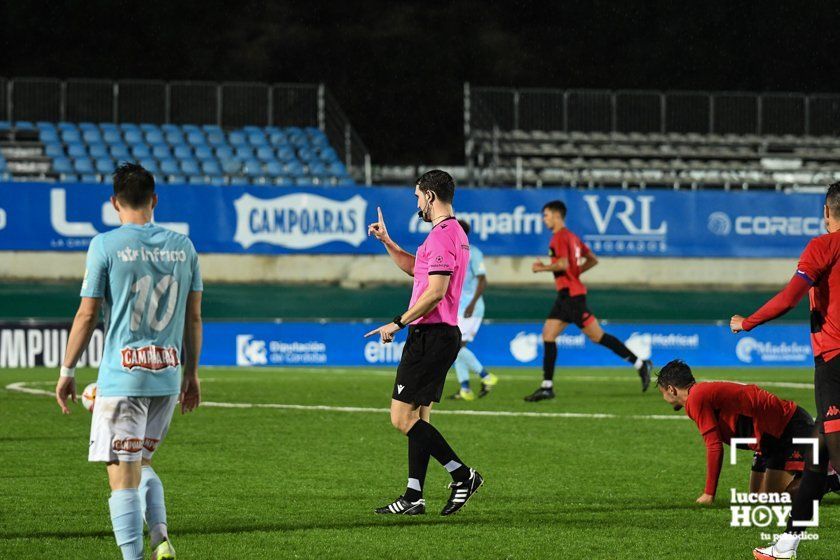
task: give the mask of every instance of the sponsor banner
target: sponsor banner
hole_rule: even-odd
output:
[[[567,188],[549,188],[518,190],[507,188],[460,188],[455,195],[456,213],[471,224],[471,242],[480,246],[486,255],[533,255],[546,253],[549,236],[540,218],[543,203],[558,198],[568,206],[567,224],[597,253],[609,256],[726,257],[797,257],[809,239],[822,233],[822,195],[756,192],[579,190]],[[376,207],[382,207],[391,236],[405,248],[419,245],[430,228],[416,217],[416,201],[411,187],[310,187],[159,185],[160,202],[154,214],[160,224],[191,236],[199,252],[271,254],[297,253],[384,254],[379,242],[367,236],[367,224],[376,220]],[[94,234],[119,226],[119,220],[109,201],[112,190],[108,185],[74,184],[0,184],[0,250],[85,250]]]
[[[280,366],[326,365],[331,366],[394,366],[399,362],[405,339],[405,331],[399,333],[394,343],[382,344],[376,339],[366,339],[362,336],[372,328],[372,324],[359,322],[335,323],[208,323],[205,327],[205,348],[201,361],[207,365]],[[644,359],[650,358],[660,366],[673,358],[680,358],[695,366],[808,366],[813,364],[808,327],[804,325],[765,325],[753,332],[733,335],[725,325],[656,324],[652,325],[608,324],[605,329],[625,342],[632,351]],[[476,339],[470,346],[481,361],[489,366],[520,366],[541,367],[543,350],[540,323],[487,323],[482,326]],[[558,366],[621,366],[621,361],[607,349],[592,343],[576,327],[570,327],[558,339]]]
[[[209,322],[204,325],[204,344],[201,361],[204,366],[395,366],[399,361],[405,341],[405,331],[398,333],[395,342],[383,345],[376,339],[363,337],[375,324],[368,322],[309,322],[251,323]],[[731,334],[727,326],[706,324],[606,324],[606,330],[620,339],[641,358],[651,358],[659,366],[674,358],[680,358],[695,366],[811,366],[813,361],[807,325],[764,325],[751,333]],[[0,368],[33,367],[38,366],[59,367],[65,351],[69,324],[45,323],[0,323]],[[541,367],[542,353],[541,323],[484,323],[470,347],[487,366],[514,366]],[[621,366],[621,361],[607,349],[592,343],[575,327],[571,326],[558,339],[558,366]],[[179,356],[175,348],[148,347],[121,350],[121,363],[128,368],[143,364],[179,363]],[[98,327],[79,365],[97,367],[101,361],[104,342],[102,330]]]

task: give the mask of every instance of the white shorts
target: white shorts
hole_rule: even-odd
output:
[[[473,341],[483,321],[483,317],[479,316],[472,316],[468,318],[459,315],[458,320],[458,326],[462,334],[462,342],[469,342]]]
[[[139,461],[143,458],[150,459],[168,431],[178,395],[153,397],[96,397],[93,410],[88,461],[93,462],[128,462]]]

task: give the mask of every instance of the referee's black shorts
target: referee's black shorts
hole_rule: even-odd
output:
[[[406,403],[425,406],[435,402],[440,402],[447,373],[457,357],[461,344],[461,332],[457,326],[443,323],[410,325],[397,372],[392,398]]]

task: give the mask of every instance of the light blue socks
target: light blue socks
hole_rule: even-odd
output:
[[[137,489],[122,489],[113,491],[109,500],[109,506],[113,529],[117,543],[121,550],[124,560],[143,560],[143,516],[140,495]]]
[[[143,466],[141,470],[141,478],[139,488],[139,494],[142,506],[142,514],[149,528],[152,547],[156,547],[160,542],[167,538],[166,526],[167,522],[163,486],[159,478],[151,466]]]

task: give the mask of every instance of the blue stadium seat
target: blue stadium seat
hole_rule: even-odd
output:
[[[123,142],[121,134],[118,130],[114,130],[108,129],[109,130],[104,130],[102,136],[105,143],[113,145],[116,144],[120,144]]]
[[[12,126],[10,122],[8,121],[0,121],[0,131],[6,131],[11,130]]]
[[[265,173],[270,176],[276,178],[283,175],[284,171],[283,165],[279,161],[274,160],[266,163],[264,167]]]
[[[103,141],[101,133],[98,129],[89,129],[82,132],[82,137],[83,141],[89,144],[96,143],[100,143]]]
[[[46,144],[45,147],[45,156],[52,158],[63,157],[65,154],[64,148],[62,144]]]
[[[162,131],[166,134],[170,133],[171,132],[181,133],[181,128],[179,125],[171,124],[164,124],[160,126],[161,131]]]
[[[213,131],[207,133],[207,143],[214,147],[219,147],[227,145],[227,141],[223,132],[219,131]]]
[[[41,129],[39,134],[39,138],[41,142],[53,142],[60,141],[59,134],[53,129]]]
[[[312,163],[308,164],[308,171],[310,175],[318,176],[322,176],[327,174],[327,168],[321,162]]]
[[[355,185],[355,181],[348,175],[344,175],[346,176],[339,177],[336,184],[338,186],[351,186]]]
[[[87,183],[101,183],[100,179],[97,175],[93,174],[83,174],[80,178],[80,182]]]
[[[247,135],[251,133],[258,132],[262,132],[262,128],[258,126],[254,125],[247,125],[241,128],[241,130]]]
[[[143,142],[143,138],[142,133],[138,130],[133,130],[129,129],[124,131],[124,138],[126,142],[130,145],[135,144],[139,144]]]
[[[207,184],[207,183],[206,179],[202,176],[189,176],[188,179],[188,184],[192,184],[197,185]]]
[[[274,162],[277,158],[272,147],[266,146],[262,146],[257,149],[256,156],[259,160],[266,162]]]
[[[281,176],[274,179],[274,184],[278,186],[292,186],[295,184],[293,180],[288,177],[284,176]]]
[[[97,143],[95,144],[90,144],[88,147],[89,154],[94,158],[105,158],[110,156],[108,148],[105,144]]]
[[[181,126],[182,131],[186,134],[188,134],[192,132],[199,132],[199,134],[202,130],[200,126],[191,124],[186,124]]]
[[[195,156],[198,160],[202,161],[209,160],[215,160],[215,156],[212,149],[208,146],[197,146],[195,150]]]
[[[255,157],[254,152],[252,148],[248,146],[238,146],[235,150],[235,156],[241,160],[254,159]]]
[[[200,168],[197,161],[190,159],[180,161],[180,168],[183,174],[188,176],[193,175],[200,175]]]
[[[216,156],[221,160],[226,160],[234,158],[234,152],[232,148],[228,146],[225,146],[216,148]]]
[[[73,173],[61,173],[59,177],[59,181],[65,183],[70,183],[79,182],[79,176]]]
[[[219,176],[223,173],[221,167],[217,161],[213,160],[206,160],[201,162],[201,171],[204,175],[211,176]]]
[[[85,121],[86,122],[81,122],[77,125],[79,129],[79,130],[83,132],[89,130],[97,130],[98,132],[98,126],[95,124],[91,122]]]
[[[67,145],[67,153],[70,157],[75,158],[83,158],[88,155],[87,150],[84,144],[80,143],[71,143]]]
[[[62,132],[68,130],[77,130],[77,127],[75,123],[66,122],[62,121],[57,124],[57,129]]]
[[[47,121],[37,121],[35,124],[36,128],[37,128],[42,131],[45,130],[56,130],[56,126],[54,123]]]
[[[252,132],[248,133],[247,139],[249,144],[254,147],[258,147],[267,145],[268,141],[262,131],[257,132]]]
[[[312,181],[313,180],[309,177],[303,176],[304,177],[299,177],[295,179],[295,184],[299,186],[308,186],[313,184]]]
[[[211,133],[223,133],[223,131],[221,127],[217,125],[211,124],[206,124],[201,127],[208,135]]]
[[[213,176],[209,178],[209,184],[217,186],[223,186],[227,184],[226,179],[224,176],[218,175],[220,176]]]
[[[222,160],[222,168],[225,174],[230,175],[236,175],[240,173],[242,167],[242,163],[238,160],[234,159],[227,160]]]
[[[146,142],[151,146],[160,145],[165,145],[166,143],[163,134],[160,130],[149,130],[144,133],[144,137]]]
[[[341,162],[336,161],[328,165],[327,168],[328,173],[335,176],[344,176],[348,174],[345,167]]]
[[[287,137],[284,133],[277,131],[279,132],[273,132],[269,133],[269,140],[272,145],[277,146],[284,146],[290,144]]]
[[[259,176],[263,173],[262,167],[262,163],[255,159],[250,159],[245,161],[242,169],[243,173],[252,177]]]
[[[103,134],[107,131],[118,131],[119,129],[118,125],[114,123],[110,122],[104,122],[99,124],[99,128],[103,133]]]
[[[165,141],[172,146],[181,145],[185,143],[184,136],[180,130],[167,130],[165,133]]]
[[[134,144],[130,149],[131,156],[135,159],[139,159],[148,158],[152,156],[149,146],[142,144]]]
[[[277,149],[277,156],[280,161],[285,162],[290,162],[296,160],[296,156],[294,150],[289,147],[281,147]]]
[[[130,158],[130,153],[128,149],[125,145],[119,144],[109,146],[109,150],[111,157],[117,160],[126,160]]]
[[[198,131],[194,131],[187,134],[187,143],[188,143],[194,146],[206,145],[207,141],[205,136],[202,132]]]
[[[305,147],[301,147],[303,148],[298,149],[297,154],[299,159],[304,162],[309,162],[315,160],[320,160],[320,158],[316,155],[314,151]]]
[[[59,173],[74,173],[74,168],[69,158],[65,157],[57,157],[53,159],[52,166],[54,172]]]
[[[180,169],[178,163],[175,159],[168,159],[160,161],[160,172],[165,175],[176,175],[180,173]]]
[[[250,184],[251,181],[247,178],[242,176],[235,176],[230,178],[230,184],[233,185],[246,185]]]
[[[139,164],[148,171],[154,175],[160,172],[158,164],[156,160],[152,158],[143,159],[139,160]]]
[[[140,132],[140,128],[137,124],[133,123],[121,123],[120,126],[121,130],[125,133],[127,131],[133,131]]]
[[[302,164],[297,161],[292,161],[294,162],[289,162],[284,165],[284,170],[285,174],[291,177],[296,179],[305,175],[305,170]]]
[[[154,131],[158,131],[160,130],[158,125],[149,123],[144,123],[140,124],[140,130],[145,133],[154,132]]]
[[[232,147],[247,146],[247,139],[246,135],[242,132],[236,131],[232,131],[228,136],[228,142]]]
[[[15,124],[15,128],[18,130],[35,130],[35,124],[29,121],[16,121]]]
[[[167,182],[170,184],[186,184],[187,180],[183,175],[177,174],[167,176]]]
[[[185,144],[183,145],[175,146],[174,151],[174,157],[178,159],[187,159],[193,157],[193,152],[191,147]]]
[[[73,142],[76,143],[81,142],[81,136],[79,132],[75,130],[63,130],[60,135],[61,139],[64,143],[69,143]]]
[[[309,141],[305,134],[297,134],[295,135],[290,135],[289,138],[291,144],[297,148],[309,147]]]
[[[330,147],[322,147],[315,150],[319,157],[326,163],[330,163],[335,161],[339,161],[337,153]]]
[[[73,168],[77,173],[82,174],[91,174],[95,172],[94,166],[92,161],[88,158],[80,158],[75,160],[73,164]]]
[[[95,168],[98,173],[105,174],[113,174],[115,169],[113,161],[109,159],[101,158],[103,159],[97,159],[95,164]]]
[[[152,155],[156,158],[160,159],[164,159],[171,158],[172,154],[170,149],[168,145],[157,145],[152,147]]]

